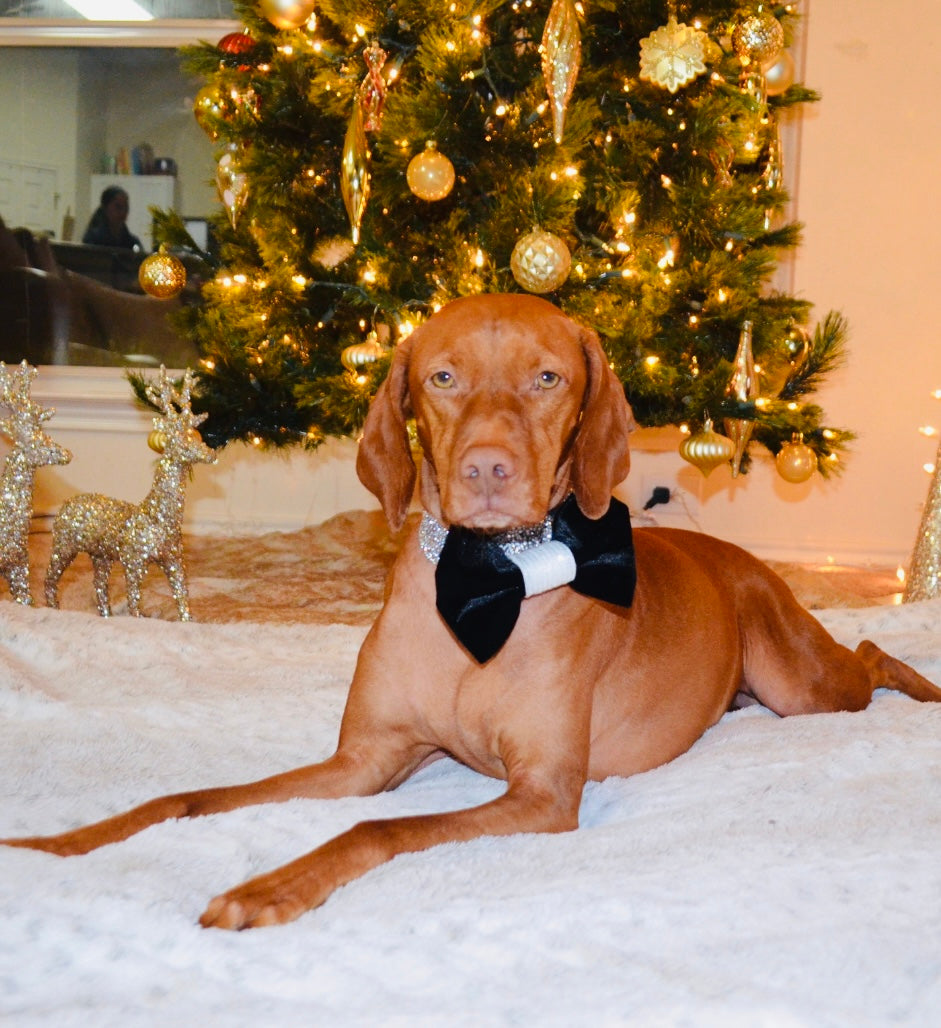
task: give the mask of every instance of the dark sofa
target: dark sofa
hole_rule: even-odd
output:
[[[64,364],[185,367],[194,365],[199,357],[194,346],[176,331],[167,315],[180,307],[181,299],[162,300],[114,286],[127,284],[130,255],[113,255],[104,248],[71,246],[69,258],[84,259],[102,272],[93,277],[61,267],[49,241],[22,229],[9,230],[0,218],[0,360],[15,364],[25,358],[31,365]],[[120,275],[122,280],[104,278],[106,266],[108,275]]]

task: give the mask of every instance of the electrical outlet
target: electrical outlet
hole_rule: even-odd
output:
[[[670,483],[662,474],[645,476],[642,480],[636,498],[635,510],[662,525],[673,527],[694,527],[699,515],[699,496],[674,482]],[[661,497],[665,498],[664,502],[659,502]]]

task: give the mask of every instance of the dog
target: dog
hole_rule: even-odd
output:
[[[356,467],[363,483],[377,496],[393,530],[405,523],[418,475],[406,425],[413,416],[422,450],[419,491],[425,514],[405,540],[388,578],[384,606],[361,647],[334,754],[322,762],[248,784],[169,795],[94,824],[54,836],[12,840],[8,844],[64,855],[82,854],[167,819],[221,812],[264,802],[374,794],[394,787],[444,755],[506,782],[505,793],[478,807],[446,813],[362,822],[309,853],[212,899],[199,923],[233,930],[284,923],[323,903],[335,889],[399,854],[485,835],[575,830],[585,781],[641,773],[681,755],[745,693],[780,715],[863,710],[877,687],[896,689],[920,701],[941,702],[941,689],[867,640],[853,652],[835,642],[766,565],[736,546],[698,533],[656,528],[632,529],[611,491],[628,473],[632,416],[621,385],[609,367],[596,334],[541,298],[525,295],[484,295],[453,300],[399,344],[365,421]],[[457,596],[466,581],[486,586],[469,598]],[[493,565],[501,577],[491,600]]]

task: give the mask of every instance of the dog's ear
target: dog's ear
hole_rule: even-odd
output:
[[[581,341],[588,371],[588,381],[580,419],[572,449],[571,480],[577,503],[585,515],[591,518],[601,517],[607,510],[613,488],[625,478],[629,470],[629,433],[637,426],[625,397],[622,385],[611,369],[597,335],[593,330],[581,327]]]
[[[366,418],[357,454],[356,469],[360,480],[379,500],[392,531],[400,529],[406,517],[413,493],[416,476],[416,468],[412,455],[405,421],[411,414],[408,386],[408,369],[411,344],[407,338],[397,345],[388,375],[377,391]]]

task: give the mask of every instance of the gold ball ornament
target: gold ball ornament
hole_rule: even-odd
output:
[[[769,11],[763,11],[757,14],[747,17],[737,24],[733,30],[731,40],[733,50],[743,63],[754,63],[764,67],[776,60],[784,45],[784,30],[777,18]]]
[[[230,113],[227,97],[222,89],[217,84],[208,84],[199,90],[194,99],[193,110],[197,123],[213,142],[219,135],[215,122],[228,120]]]
[[[767,94],[771,96],[777,96],[783,94],[794,82],[796,73],[794,59],[787,50],[783,50],[777,58],[764,69],[765,82]]]
[[[277,28],[283,30],[297,29],[304,25],[315,11],[315,0],[260,0],[259,9],[269,22]]]
[[[685,438],[680,445],[679,452],[682,458],[697,467],[706,478],[717,466],[730,462],[735,452],[735,445],[731,439],[714,431],[712,420],[706,417],[703,430]]]
[[[183,288],[186,282],[186,271],[182,262],[175,256],[167,251],[163,243],[158,252],[145,258],[140,265],[138,277],[140,285],[147,294],[159,299],[168,299],[177,295]]]
[[[163,430],[155,429],[149,433],[147,440],[148,446],[157,453],[162,454],[165,450],[167,439],[166,433]]]
[[[512,273],[518,284],[528,292],[540,294],[552,291],[560,287],[568,277],[571,265],[571,255],[565,243],[560,237],[540,229],[535,229],[518,240],[512,252],[510,264]]]
[[[777,471],[783,479],[791,483],[801,483],[811,478],[818,466],[817,457],[813,449],[803,442],[803,433],[794,433],[791,443],[785,443],[777,454],[775,462]]]
[[[437,201],[445,198],[452,190],[455,180],[455,172],[452,162],[430,143],[424,151],[414,156],[409,163],[406,172],[406,180],[411,191],[420,199],[427,201]]]

